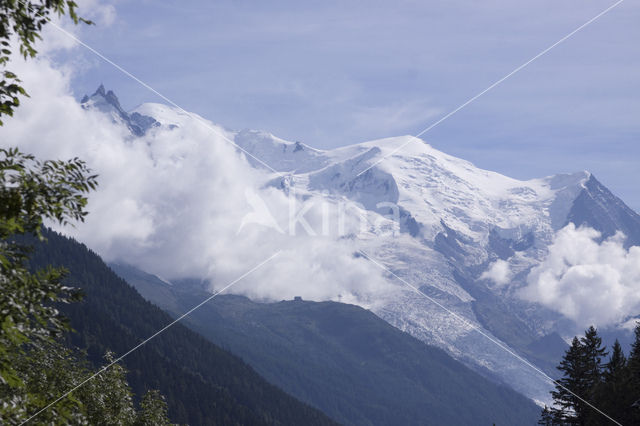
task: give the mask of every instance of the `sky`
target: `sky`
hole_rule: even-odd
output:
[[[507,2],[489,1],[479,6],[462,2],[359,2],[289,4],[225,3],[118,1],[83,0],[94,26],[71,30],[87,44],[181,106],[229,129],[264,129],[282,137],[322,148],[332,148],[360,141],[419,132],[612,4],[599,1],[521,2],[516,7]],[[31,95],[3,128],[3,138],[43,158],[80,156],[98,171],[105,184],[91,198],[92,214],[73,234],[109,260],[119,257],[169,279],[191,273],[224,283],[267,258],[277,247],[282,257],[261,272],[259,283],[246,283],[246,291],[256,298],[292,297],[298,295],[315,300],[351,300],[366,292],[389,292],[379,271],[372,272],[362,259],[353,257],[354,245],[334,235],[324,238],[272,235],[267,238],[255,230],[238,237],[238,212],[246,208],[246,188],[258,189],[275,212],[289,213],[289,199],[272,187],[264,187],[264,171],[249,170],[233,148],[214,134],[188,120],[178,130],[153,132],[142,145],[129,143],[126,129],[111,122],[105,115],[83,110],[76,100],[102,83],[117,92],[125,109],[160,98],[140,84],[49,26],[40,47],[42,55],[34,61],[12,60],[12,65]],[[636,79],[640,56],[632,41],[638,40],[640,8],[629,0],[423,136],[432,146],[492,170],[522,179],[587,168],[635,209],[640,210],[638,153],[640,87]],[[569,228],[559,232],[550,248],[550,258],[531,271],[525,297],[547,305],[575,321],[609,323],[621,318],[601,316],[600,303],[590,304],[581,299],[583,285],[608,291],[607,302],[619,315],[637,312],[638,248],[624,249],[620,235],[600,243],[594,230]],[[502,286],[512,277],[507,264],[496,262],[483,276]],[[289,286],[291,276],[298,277],[297,287]],[[321,216],[313,218],[315,226],[323,223]]]
[[[110,3],[112,13],[96,25],[79,32],[82,40],[187,110],[193,111],[230,129],[262,129],[289,140],[298,140],[318,148],[329,148],[395,135],[416,134],[616,2],[608,0],[434,1],[260,1],[122,0]],[[588,170],[636,210],[640,210],[640,194],[635,187],[640,178],[640,83],[636,75],[640,65],[640,25],[640,4],[628,0],[424,135],[423,139],[438,149],[515,178],[526,179],[564,172]],[[127,110],[143,102],[161,101],[153,93],[89,52],[74,52],[71,60],[77,69],[72,88],[78,99],[102,83],[116,92]]]

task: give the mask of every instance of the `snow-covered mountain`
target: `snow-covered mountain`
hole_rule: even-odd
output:
[[[377,262],[388,269],[387,278],[398,290],[390,297],[370,306],[376,314],[398,328],[428,343],[439,346],[474,368],[538,401],[548,401],[552,385],[535,367],[554,376],[554,368],[565,347],[564,339],[576,332],[576,324],[558,312],[521,296],[530,272],[545,259],[557,233],[571,223],[600,231],[600,242],[620,231],[626,235],[625,248],[640,245],[640,216],[616,197],[590,173],[585,171],[522,181],[477,168],[473,164],[438,151],[423,141],[407,136],[377,140],[330,150],[315,149],[302,143],[283,140],[265,132],[246,130],[228,133],[250,165],[268,172],[264,183],[301,199],[316,196],[354,202],[361,215],[395,225],[398,231],[390,235],[379,227],[370,227],[357,236],[350,235],[363,255],[371,258],[371,268],[377,268]],[[188,125],[187,113],[161,104],[144,104],[129,112],[123,111],[115,95],[101,86],[92,96],[83,98],[82,107],[99,109],[130,130],[134,138],[155,131]],[[423,296],[404,284],[402,280],[418,288]]]

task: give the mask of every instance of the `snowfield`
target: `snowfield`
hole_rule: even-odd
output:
[[[366,293],[365,289],[346,300],[370,309],[389,323],[423,341],[440,347],[469,366],[498,381],[505,383],[538,402],[548,402],[553,384],[540,370],[553,374],[554,361],[535,345],[541,339],[557,335],[567,338],[578,329],[575,324],[557,312],[521,296],[531,269],[543,262],[557,233],[571,222],[600,230],[604,239],[619,230],[630,236],[629,244],[640,244],[640,217],[616,198],[587,171],[522,181],[478,168],[469,162],[446,154],[409,135],[371,141],[330,150],[318,150],[300,142],[283,140],[266,132],[250,130],[236,132],[214,125],[195,115],[162,104],[144,104],[126,113],[103,89],[82,101],[86,109],[97,109],[109,115],[119,125],[128,127],[135,138],[143,135],[148,144],[161,135],[203,122],[237,145],[236,153],[246,159],[247,167],[263,171],[262,188],[271,188],[302,201],[313,198],[323,199],[333,206],[345,202],[350,203],[346,215],[379,225],[363,227],[360,232],[332,236],[336,240],[349,240],[354,247],[353,254],[369,260],[369,267],[383,275],[390,291]]]

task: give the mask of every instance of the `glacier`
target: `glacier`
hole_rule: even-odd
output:
[[[360,300],[349,300],[369,309],[391,324],[425,342],[438,346],[476,370],[497,381],[508,385],[541,404],[548,403],[558,357],[565,348],[563,340],[575,334],[576,325],[556,312],[518,297],[529,271],[543,260],[556,233],[569,223],[589,226],[600,231],[605,239],[619,231],[626,233],[628,245],[640,245],[640,217],[586,171],[522,181],[475,167],[472,163],[449,155],[412,136],[402,136],[365,142],[330,150],[316,149],[298,141],[287,141],[264,131],[248,130],[224,130],[251,168],[264,169],[264,187],[273,187],[302,200],[312,197],[323,197],[333,202],[344,200],[353,203],[349,213],[387,224],[381,227],[368,226],[361,233],[339,236],[351,239],[359,251],[371,259],[371,268],[383,267],[386,280],[394,289],[383,296],[362,294]],[[116,96],[102,87],[82,100],[84,109],[97,109],[111,116],[114,122],[129,129],[133,138],[192,125],[201,118],[176,108],[160,104],[143,104],[128,112],[123,111]],[[510,273],[508,282],[499,284],[486,277],[486,270],[498,260],[507,263]],[[387,214],[389,205],[396,206],[398,214],[394,219]]]

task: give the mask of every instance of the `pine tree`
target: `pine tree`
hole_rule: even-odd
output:
[[[583,349],[581,357],[584,364],[584,371],[583,382],[584,390],[578,394],[581,398],[589,402],[593,405],[595,402],[595,392],[600,385],[603,379],[603,360],[607,354],[606,348],[602,347],[602,339],[598,336],[597,331],[592,325],[585,331],[585,335],[580,340]],[[581,424],[591,424],[591,419],[600,419],[601,414],[596,411],[588,404],[580,400],[575,408],[577,417]]]
[[[545,405],[544,409],[542,410],[541,417],[538,422],[538,425],[545,426],[551,426],[555,425],[553,412],[549,407]]]
[[[626,359],[622,350],[620,343],[616,340],[612,348],[612,353],[604,369],[601,383],[597,385],[594,394],[594,405],[621,424],[633,424],[630,416],[631,406],[634,402],[631,395],[629,371]],[[602,416],[597,413],[593,413],[589,418],[589,424],[597,425],[602,422]]]
[[[571,346],[567,351],[560,364],[557,368],[564,374],[556,383],[556,390],[551,392],[555,407],[550,410],[553,415],[553,424],[586,425],[591,423],[591,419],[601,415],[591,408],[590,404],[593,404],[596,390],[602,381],[603,366],[601,361],[606,355],[606,349],[602,347],[602,341],[594,327],[589,327],[582,338],[574,337]],[[549,419],[548,413],[544,413]]]
[[[634,340],[627,364],[629,380],[629,391],[632,404],[631,408],[629,408],[629,414],[633,422],[632,424],[640,424],[640,322],[637,322],[635,329],[635,340]]]
[[[557,369],[563,373],[563,377],[557,380],[556,385],[556,390],[551,392],[555,407],[551,409],[555,424],[580,424],[577,420],[578,411],[582,403],[576,396],[586,393],[589,389],[584,379],[585,375],[585,364],[583,359],[584,349],[578,337],[574,337],[571,345],[565,354]]]
[[[619,381],[622,376],[624,376],[627,363],[626,358],[622,350],[622,348],[617,338],[612,348],[612,353],[606,366],[603,375],[603,379],[608,383],[614,383]]]

